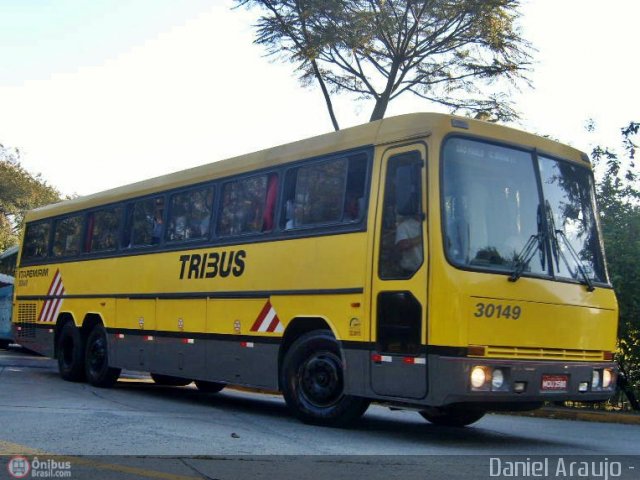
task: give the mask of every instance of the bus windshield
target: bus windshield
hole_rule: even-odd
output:
[[[472,140],[454,137],[449,139],[444,147],[443,174],[445,248],[449,259],[453,264],[466,268],[511,272],[520,268],[524,273],[583,281],[607,282],[595,215],[592,177],[587,169],[570,163],[540,156],[536,162],[531,152]],[[550,241],[551,263],[547,257],[546,241]],[[539,190],[536,169],[537,167],[542,184]]]

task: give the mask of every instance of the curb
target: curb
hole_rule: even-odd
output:
[[[509,414],[513,415],[542,418],[571,420],[621,424],[640,425],[640,415],[633,413],[626,413],[582,410],[578,409],[560,408],[544,407],[537,410],[526,412],[513,412]]]

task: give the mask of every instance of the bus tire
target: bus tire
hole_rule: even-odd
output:
[[[196,380],[195,384],[199,391],[206,393],[214,394],[219,392],[226,387],[226,384],[216,382]]]
[[[106,388],[113,386],[117,381],[121,373],[120,369],[109,367],[108,343],[106,332],[102,325],[96,325],[92,330],[87,340],[85,355],[85,374],[87,379],[90,384],[97,387]]]
[[[193,380],[185,378],[166,375],[161,374],[151,373],[150,375],[153,380],[157,385],[166,386],[185,386],[193,382]]]
[[[344,368],[338,344],[329,330],[316,330],[303,335],[295,341],[285,355],[281,372],[281,385],[286,403],[295,416],[305,423],[328,426],[345,426],[362,416],[368,407],[369,400],[344,394]]]
[[[62,378],[67,381],[80,382],[85,380],[85,367],[84,360],[85,352],[84,343],[80,331],[73,322],[67,322],[62,327],[58,339],[56,347],[59,373]]]
[[[11,343],[11,341],[7,340],[0,340],[0,349],[8,349],[8,348]]]
[[[467,426],[479,420],[485,415],[484,411],[472,409],[468,407],[454,406],[447,406],[443,407],[430,407],[419,412],[421,416],[431,423],[440,426],[462,427]]]

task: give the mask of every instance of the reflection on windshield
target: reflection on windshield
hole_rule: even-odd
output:
[[[445,143],[443,169],[444,227],[446,254],[452,263],[467,268],[509,271],[514,281],[522,274],[550,275],[582,281],[607,282],[595,216],[595,204],[592,176],[587,169],[571,163],[539,156],[539,163],[543,198],[540,198],[535,171],[536,162],[530,152],[459,138],[451,138]],[[553,257],[547,262],[545,256],[546,241]],[[545,205],[543,214],[540,206]]]
[[[552,243],[556,276],[581,280],[580,267],[590,279],[597,281],[606,281],[595,217],[592,178],[587,170],[566,162],[540,157],[539,160],[543,190],[547,204],[550,227],[554,230],[556,240]],[[558,241],[559,234],[564,241]],[[578,255],[572,255],[571,249]]]
[[[539,200],[532,160],[529,153],[513,149],[453,137],[445,145],[444,182],[446,250],[450,259],[460,265],[511,271],[521,263],[520,255],[531,238],[538,235],[538,210]],[[540,250],[525,266],[525,271],[544,274],[544,257]]]

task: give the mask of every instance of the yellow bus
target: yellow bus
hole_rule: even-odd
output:
[[[57,359],[62,378],[103,387],[114,385],[122,369],[149,372],[159,384],[184,385],[193,381],[202,392],[216,392],[228,385],[281,391],[291,412],[306,423],[344,425],[362,415],[371,401],[414,409],[432,423],[465,426],[479,419],[486,411],[535,409],[545,401],[603,401],[612,394],[617,379],[612,353],[616,345],[617,303],[607,275],[594,199],[594,181],[587,155],[556,142],[502,126],[443,114],[417,113],[390,118],[36,209],[27,215],[17,274],[13,323],[18,344]]]

